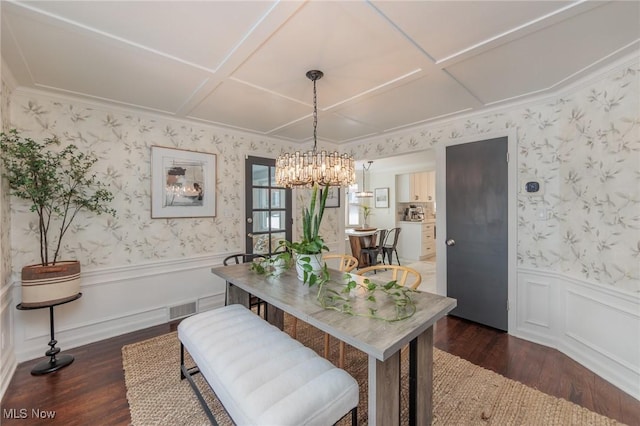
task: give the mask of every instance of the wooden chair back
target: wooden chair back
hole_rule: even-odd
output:
[[[323,261],[335,259],[339,260],[339,271],[349,272],[358,266],[358,260],[353,256],[346,254],[326,254],[321,257]]]
[[[391,265],[380,264],[363,268],[354,273],[358,275],[363,275],[369,272],[376,271],[384,272],[384,270],[392,270],[392,280],[396,281],[398,285],[407,286],[414,290],[417,289],[421,282],[421,274],[417,271],[409,267],[398,265]]]

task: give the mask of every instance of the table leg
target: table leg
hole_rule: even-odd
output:
[[[235,304],[240,304],[248,308],[250,307],[250,294],[247,292],[227,281],[226,286],[226,298],[225,303],[226,305]]]
[[[368,425],[373,426],[377,425],[382,426],[400,426],[400,350],[385,361],[382,362],[371,356],[368,357]]]
[[[266,320],[271,324],[277,327],[281,330],[284,330],[284,311],[281,310],[270,304],[266,304]]]
[[[431,425],[433,416],[433,327],[430,327],[410,343],[409,390],[410,388],[409,403],[409,425]]]
[[[235,304],[240,304],[248,308],[250,307],[250,299],[251,295],[247,292],[239,287],[234,285],[230,282],[226,282],[226,294],[225,303],[226,305]],[[284,312],[274,306],[267,303],[266,306],[266,315],[265,317],[268,322],[282,330],[284,330]]]

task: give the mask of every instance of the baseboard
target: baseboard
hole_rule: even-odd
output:
[[[13,348],[8,348],[0,354],[0,365],[2,365],[1,371],[0,382],[0,400],[2,399],[7,389],[16,370],[17,366],[17,362],[14,353]]]
[[[515,336],[547,346],[554,347],[622,390],[640,401],[640,298],[636,295],[611,287],[604,286],[565,276],[554,272],[520,268],[518,272],[517,287],[517,329],[509,331]]]

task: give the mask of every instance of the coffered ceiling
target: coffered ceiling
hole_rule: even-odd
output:
[[[180,1],[1,1],[1,56],[19,86],[98,100],[303,143],[312,137],[312,83],[304,76],[309,69],[320,69],[326,74],[318,83],[318,139],[338,144],[384,134],[439,119],[554,91],[640,48],[640,1]]]

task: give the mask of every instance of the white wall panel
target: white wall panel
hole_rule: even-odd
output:
[[[634,397],[640,400],[640,296],[614,288],[609,288],[570,278],[554,272],[532,270],[521,268],[518,274],[518,296],[517,329],[513,334],[517,336],[556,348]]]
[[[12,313],[14,308],[14,304],[11,298],[11,293],[8,286],[0,288],[0,366],[2,366],[0,377],[0,395],[3,395],[11,379],[17,364],[15,359],[14,350],[12,326]]]
[[[541,282],[537,282],[533,280],[528,280],[525,285],[523,298],[524,310],[523,314],[525,322],[534,326],[550,328],[551,324],[551,291],[549,283]]]
[[[621,304],[613,305],[599,301],[592,297],[569,290],[567,294],[566,325],[565,335],[574,341],[590,348],[626,367],[632,369],[640,358],[640,347],[637,340],[626,336],[639,336],[640,317],[637,312],[627,312]]]
[[[75,347],[151,326],[168,322],[168,307],[195,300],[201,311],[224,305],[224,281],[211,273],[211,266],[220,266],[223,255],[151,263],[104,270],[95,270],[83,273],[81,289],[83,296],[76,301],[55,307],[55,337],[63,353]],[[49,340],[49,309],[39,309],[26,311],[15,311],[15,351],[18,362],[43,357]],[[19,282],[14,285],[13,300],[20,300],[20,287]]]

